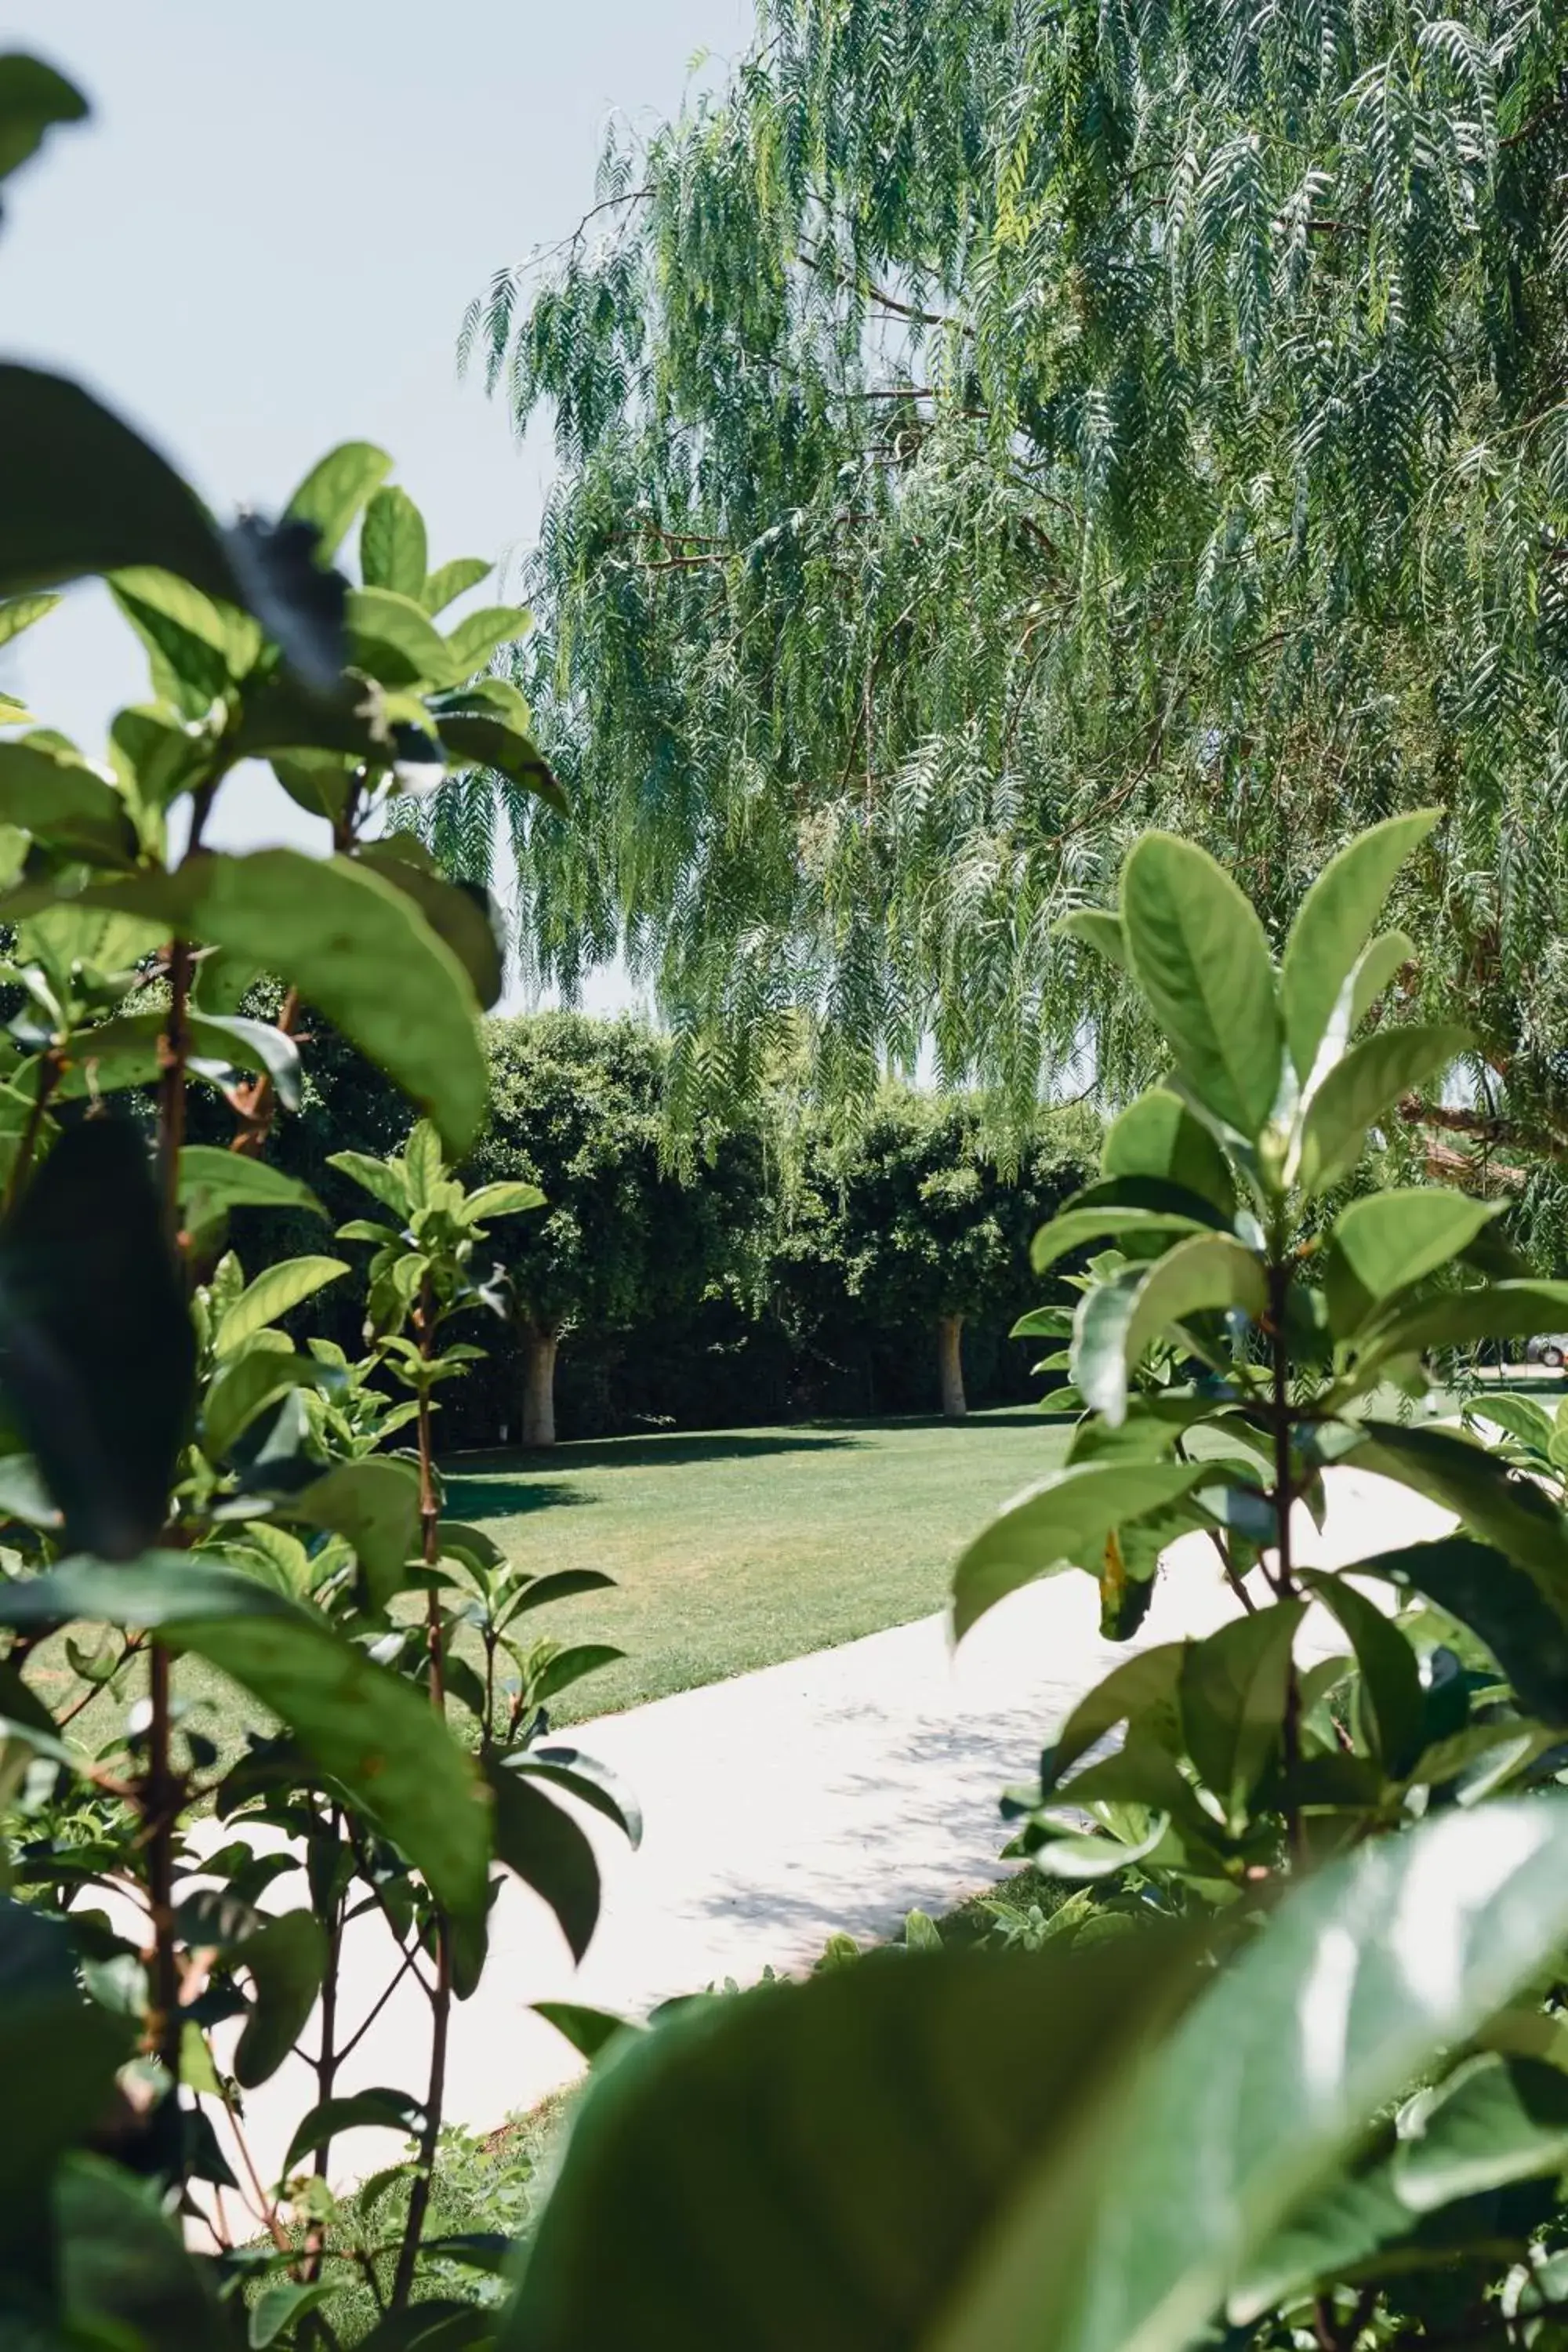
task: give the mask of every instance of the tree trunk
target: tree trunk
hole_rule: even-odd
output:
[[[964,1318],[960,1314],[943,1316],[938,1323],[938,1341],[942,1409],[943,1415],[952,1421],[965,1418],[967,1410],[963,1383],[962,1354],[962,1333]]]
[[[524,1371],[521,1412],[521,1443],[524,1447],[540,1448],[552,1446],[556,1443],[553,1385],[560,1332],[531,1326],[524,1327]]]

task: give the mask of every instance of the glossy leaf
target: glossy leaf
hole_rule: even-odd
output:
[[[417,1476],[410,1465],[383,1455],[337,1464],[290,1498],[284,1507],[292,1517],[343,1536],[354,1547],[374,1606],[384,1607],[405,1585],[406,1564],[417,1552],[420,1523]]]
[[[1430,1348],[1469,1345],[1487,1339],[1524,1337],[1562,1330],[1568,1322],[1568,1282],[1540,1280],[1503,1280],[1480,1284],[1405,1307],[1363,1335],[1363,1357],[1369,1365],[1394,1356],[1422,1352]]]
[[[426,612],[432,615],[438,614],[450,604],[482,583],[495,568],[491,562],[479,558],[458,558],[442,564],[425,582],[419,599]]]
[[[599,1914],[600,1883],[592,1845],[575,1821],[505,1758],[491,1758],[484,1767],[495,1804],[494,1847],[496,1857],[539,1894],[554,1914],[575,1959],[581,1961],[592,1938]]]
[[[351,663],[392,688],[445,684],[451,674],[447,644],[419,604],[388,588],[369,587],[350,591],[347,608]]]
[[[319,2103],[306,2114],[296,2129],[281,2167],[284,2177],[293,2172],[305,2157],[314,2154],[338,2136],[351,2129],[375,2127],[410,2135],[419,2130],[424,2112],[416,2099],[404,2090],[376,2087]]]
[[[422,868],[389,844],[363,845],[355,854],[354,864],[368,868],[411,898],[437,936],[445,942],[468,974],[479,1007],[488,1011],[500,1001],[505,982],[505,930],[498,908],[481,886],[450,882]]]
[[[205,854],[187,861],[176,876],[100,886],[91,902],[159,917],[191,936],[247,958],[289,982],[435,1118],[451,1149],[465,1149],[482,1114],[487,1083],[471,983],[450,950],[433,932],[405,894],[346,858],[314,859],[292,850],[277,848],[235,856]]]
[[[81,91],[51,67],[30,55],[14,52],[0,57],[0,180],[4,180],[37,152],[49,131],[58,126],[83,121],[89,110]]]
[[[963,1552],[953,1572],[952,1623],[957,1641],[995,1603],[1026,1583],[1069,1566],[1095,1567],[1110,1529],[1174,1501],[1213,1471],[1194,1464],[1114,1463],[1069,1468],[1025,1491]]]
[[[1196,1198],[1146,1179],[1120,1180],[1113,1188],[1119,1194],[1134,1185],[1146,1186],[1149,1192],[1164,1191],[1189,1202],[1188,1207],[1146,1205],[1113,1197],[1082,1203],[1076,1199],[1036,1235],[1030,1252],[1034,1272],[1044,1273],[1063,1256],[1097,1240],[1110,1239],[1121,1244],[1124,1236],[1138,1244],[1215,1230],[1219,1213]],[[1091,1194],[1101,1188],[1089,1187]]]
[[[1471,1042],[1468,1032],[1455,1026],[1416,1024],[1382,1030],[1352,1049],[1330,1070],[1309,1101],[1301,1126],[1299,1181],[1308,1192],[1321,1192],[1350,1172],[1363,1154],[1368,1129],[1389,1113],[1403,1095],[1426,1084],[1446,1070]]]
[[[1083,942],[1118,969],[1129,969],[1125,934],[1121,915],[1108,910],[1083,908],[1074,911],[1062,919],[1056,928],[1064,935]]]
[[[531,2004],[535,2012],[554,2026],[582,2056],[591,2062],[620,2034],[643,2031],[639,2026],[614,2014],[574,2002],[545,2000]]]
[[[293,494],[285,510],[287,520],[307,523],[316,530],[321,556],[327,560],[335,554],[355,518],[393,466],[390,455],[367,442],[347,442],[329,452],[310,472]]]
[[[195,1223],[199,1223],[218,1213],[241,1205],[297,1210],[322,1217],[326,1213],[310,1187],[263,1160],[211,1146],[192,1145],[183,1148],[180,1157],[180,1198]]]
[[[196,2262],[183,2244],[178,2227],[162,2210],[160,2184],[98,2157],[77,2156],[62,2169],[55,2190],[55,2221],[58,2242],[61,2300],[70,2344],[127,2349],[178,2347],[178,2352],[234,2352],[234,2337],[215,2290],[211,2268]]]
[[[1135,1270],[1087,1294],[1078,1317],[1072,1361],[1073,1380],[1086,1402],[1115,1426],[1126,1414],[1129,1375],[1154,1340],[1198,1312],[1237,1309],[1258,1324],[1267,1313],[1268,1295],[1263,1267],[1254,1253],[1231,1237],[1214,1234],[1184,1239],[1145,1272]]]
[[[220,1463],[228,1455],[245,1431],[289,1389],[320,1388],[331,1382],[331,1371],[311,1359],[268,1348],[236,1354],[222,1362],[204,1398],[201,1415],[203,1446],[210,1460]]]
[[[1550,1724],[1568,1725],[1568,1619],[1543,1596],[1539,1581],[1503,1552],[1464,1535],[1453,1535],[1374,1556],[1355,1565],[1356,1575],[1384,1577],[1432,1601],[1478,1635],[1495,1658],[1528,1712]]]
[[[1394,929],[1372,940],[1359,960],[1351,981],[1347,1036],[1352,1037],[1396,973],[1418,956],[1415,942],[1405,932]]]
[[[40,1911],[0,1895],[0,2058],[10,2124],[0,2136],[0,2258],[8,2260],[46,2225],[41,2208],[54,2161],[95,2125],[111,2096],[115,2069],[131,2053],[132,2022],[84,2000],[77,1982],[75,1954],[64,1927]]]
[[[364,510],[360,537],[361,572],[366,585],[391,589],[418,601],[423,599],[426,580],[428,551],[426,526],[421,512],[405,491],[396,485],[381,487],[372,495]]]
[[[1306,896],[1291,930],[1281,964],[1281,1001],[1291,1058],[1303,1085],[1310,1076],[1342,992],[1353,974],[1399,868],[1438,821],[1441,810],[1426,809],[1390,819],[1358,835],[1330,860]]]
[[[220,535],[188,486],[145,442],[79,386],[42,371],[0,364],[0,446],[6,450],[7,492],[0,535],[0,595],[11,595],[145,564],[175,573],[211,596],[255,612],[297,669],[321,682],[334,677],[342,667],[341,584],[317,569],[309,550],[284,533],[268,535],[259,524]]]
[[[497,648],[520,639],[531,625],[531,614],[525,608],[507,605],[483,606],[465,615],[447,635],[448,675],[456,681],[468,678],[484,666]]]
[[[1128,1658],[1077,1703],[1045,1759],[1042,1782],[1047,1791],[1087,1751],[1123,1722],[1130,1727],[1152,1718],[1171,1736],[1179,1732],[1176,1696],[1185,1650],[1184,1643],[1162,1644]]]
[[[558,1652],[532,1680],[531,1688],[536,1700],[542,1705],[592,1673],[620,1661],[626,1654],[613,1644],[587,1643],[570,1646]]]
[[[68,1542],[115,1559],[131,1559],[153,1540],[166,1516],[169,1486],[190,1413],[196,1347],[181,1276],[163,1232],[163,1212],[142,1137],[119,1120],[89,1121],[61,1137],[0,1234],[0,1387],[65,1518]]]
[[[1100,1163],[1106,1176],[1162,1179],[1211,1202],[1227,1223],[1235,1211],[1235,1185],[1227,1163],[1215,1140],[1175,1093],[1158,1087],[1138,1097],[1114,1119],[1105,1137]]]
[[[1408,1427],[1377,1422],[1366,1423],[1368,1437],[1355,1451],[1356,1465],[1396,1479],[1458,1515],[1478,1535],[1528,1570],[1552,1608],[1568,1620],[1568,1520],[1537,1484],[1514,1473],[1482,1448],[1444,1429]]]
[[[0,604],[0,646],[5,646],[45,618],[61,604],[62,599],[58,595],[46,593],[15,598]]]
[[[469,713],[445,713],[440,717],[441,740],[449,759],[492,769],[531,791],[562,814],[568,808],[567,797],[530,736],[485,711]]]
[[[344,1262],[327,1257],[308,1255],[283,1260],[261,1272],[246,1288],[218,1320],[213,1345],[219,1359],[236,1353],[245,1343],[327,1286],[342,1278],[351,1270]]]
[[[1401,1780],[1412,1770],[1425,1745],[1425,1704],[1417,1662],[1409,1642],[1375,1604],[1342,1577],[1306,1571],[1301,1581],[1337,1620],[1352,1643],[1360,1671],[1363,1717],[1373,1741],[1374,1755],[1390,1780]]]
[[[1280,1080],[1282,1034],[1272,961],[1260,922],[1241,891],[1205,851],[1165,833],[1143,835],[1125,862],[1121,886],[1121,916],[1131,969],[1185,1076],[1204,1103],[1249,1141],[1258,1136],[1273,1108]]]
[[[235,2052],[234,2073],[242,2088],[253,2088],[270,2079],[284,2062],[305,2026],[315,2005],[328,1958],[326,1933],[311,1911],[298,1909],[271,1918],[234,1950],[234,1962],[249,1972],[254,1987],[252,2006]]]
[[[696,2346],[811,2346],[814,2352],[944,2350],[1007,2201],[1038,2167],[1059,2198],[1047,2233],[1059,2257],[1070,2247],[1099,2185],[1098,2156],[1110,2119],[1124,2105],[1133,2055],[1186,1987],[1163,1938],[1135,1937],[1099,1948],[1092,1963],[1069,1955],[910,1952],[678,2011],[648,2034],[628,2036],[589,2086],[497,2352],[577,2352],[582,2346],[637,2345],[650,2352]],[[1016,2323],[1001,2335],[952,2338],[998,2352],[1051,2340]]]
[[[1568,2078],[1556,2067],[1529,2059],[1483,2055],[1469,2062],[1419,2104],[1419,2126],[1404,2136],[1392,2165],[1393,2184],[1403,2203],[1415,2213],[1431,2212],[1457,2200],[1568,2167]]]
[[[1456,1258],[1497,1213],[1496,1205],[1469,1200],[1461,1194],[1435,1187],[1388,1189],[1351,1203],[1334,1223],[1333,1248],[1369,1304],[1363,1313]]]
[[[0,822],[18,826],[40,839],[100,862],[129,863],[137,848],[135,830],[121,795],[101,774],[74,755],[40,743],[22,740],[0,743]]]
[[[521,1181],[504,1181],[480,1186],[468,1195],[466,1207],[471,1220],[480,1223],[531,1212],[546,1205],[546,1195],[537,1185]]]
[[[1290,1675],[1292,1645],[1306,1608],[1300,1601],[1283,1601],[1232,1621],[1204,1641],[1188,1646],[1178,1680],[1178,1698],[1186,1748],[1204,1780],[1232,1820],[1254,1790],[1279,1746]]]
[[[531,1748],[510,1759],[510,1769],[557,1785],[619,1827],[634,1849],[640,1844],[643,1832],[642,1813],[635,1799],[614,1774],[592,1758],[573,1748],[544,1746]]]

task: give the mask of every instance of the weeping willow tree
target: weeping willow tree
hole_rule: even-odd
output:
[[[1568,1134],[1564,808],[1568,808],[1568,14],[1515,0],[1476,0],[1460,13],[1389,0],[761,0],[756,44],[726,89],[639,141],[611,139],[594,210],[563,248],[499,275],[467,319],[462,344],[522,425],[549,415],[560,463],[529,585],[540,623],[521,677],[577,815],[565,826],[471,780],[434,817],[449,856],[474,859],[507,815],[536,977],[572,992],[591,964],[619,951],[657,989],[687,1085],[744,1088],[785,1040],[808,1036],[817,1086],[850,1095],[931,1044],[940,1072],[1022,1106],[1089,1069],[1112,1091],[1138,1076],[1146,1044],[1110,974],[1057,926],[1066,911],[1109,897],[1128,840],[1153,822],[1205,843],[1278,922],[1331,848],[1368,820],[1431,801],[1447,809],[1401,912],[1422,948],[1405,993],[1464,1002],[1480,1042],[1475,1103],[1442,1114],[1461,1134],[1555,1144]]]

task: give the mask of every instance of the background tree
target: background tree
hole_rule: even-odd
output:
[[[1145,1071],[1153,1036],[1124,985],[1054,928],[1064,911],[1102,896],[1131,837],[1152,819],[1205,841],[1246,884],[1271,928],[1353,823],[1433,800],[1451,814],[1409,873],[1394,913],[1422,934],[1424,1001],[1463,999],[1479,1034],[1484,1099],[1453,1115],[1467,1132],[1507,1114],[1528,1140],[1568,1137],[1563,949],[1568,413],[1562,404],[1568,18],[1490,0],[1442,15],[1415,1],[1193,1],[1108,16],[1096,0],[1043,9],[991,0],[761,0],[757,44],[722,95],[605,154],[591,220],[542,262],[498,275],[464,336],[518,418],[552,417],[561,471],[526,586],[542,624],[522,678],[584,821],[555,829],[512,792],[505,806],[528,890],[533,963],[566,987],[619,946],[655,983],[676,1032],[676,1097],[754,1079],[794,1007],[808,1016],[819,1087],[867,1091],[930,1034],[944,1076],[1004,1086],[1021,1108],[1092,1039],[1100,1076],[1120,1093]]]
[[[663,1159],[666,1048],[652,1034],[630,1021],[603,1022],[567,1013],[491,1022],[487,1031],[491,1078],[490,1118],[470,1163],[478,1181],[526,1179],[542,1189],[547,1206],[530,1226],[504,1235],[504,1255],[523,1353],[521,1436],[525,1446],[553,1444],[555,1364],[561,1339],[579,1322],[609,1327],[689,1305],[737,1265],[736,1223],[721,1181],[685,1181]]]
[[[1040,1218],[1079,1181],[1089,1155],[1070,1151],[1084,1139],[1080,1122],[1071,1121],[1072,1132],[1037,1146],[1008,1181],[988,1144],[976,1104],[968,1098],[935,1098],[900,1091],[884,1094],[863,1128],[826,1151],[820,1179],[828,1205],[826,1239],[849,1294],[882,1332],[916,1326],[934,1343],[941,1410],[951,1420],[966,1415],[962,1340],[966,1320],[984,1315],[1009,1324],[1029,1298],[1029,1240]]]

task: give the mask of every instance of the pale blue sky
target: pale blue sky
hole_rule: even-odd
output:
[[[7,354],[69,370],[106,394],[181,465],[216,509],[276,507],[316,456],[348,436],[381,442],[429,520],[433,558],[517,550],[535,530],[551,453],[542,436],[519,451],[500,409],[456,379],[453,348],[464,306],[495,268],[569,231],[592,199],[595,167],[609,112],[650,118],[679,106],[695,52],[709,51],[708,78],[743,48],[752,16],[744,0],[0,0],[0,47],[27,47],[68,70],[94,101],[95,121],[58,138],[9,187],[0,257],[0,340]],[[147,692],[138,648],[90,588],[18,646],[9,677],[43,717],[96,749],[111,709]],[[304,836],[305,821],[263,772],[237,780],[223,836],[237,845]]]

